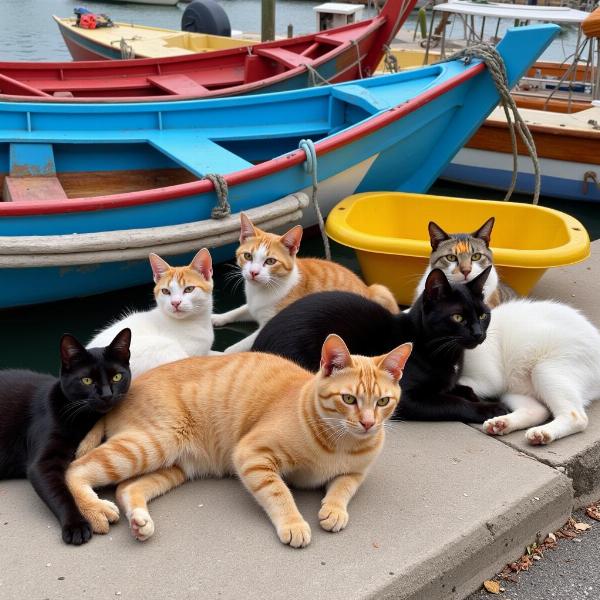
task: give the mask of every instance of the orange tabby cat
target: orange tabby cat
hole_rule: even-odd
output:
[[[240,213],[241,223],[240,245],[236,252],[237,263],[245,282],[246,304],[229,312],[212,316],[213,327],[237,321],[253,320],[258,322],[259,330],[225,350],[226,353],[250,350],[260,330],[272,317],[290,303],[313,292],[340,290],[356,293],[373,300],[394,313],[400,312],[392,293],[385,286],[376,284],[368,286],[356,275],[348,269],[334,262],[319,259],[297,258],[303,231],[301,226],[297,225],[281,236],[266,232],[254,226],[246,214]]]
[[[114,503],[99,499],[92,488],[120,482],[116,496],[128,518],[133,535],[139,540],[150,538],[155,528],[146,503],[191,478],[236,474],[269,516],[281,541],[294,547],[305,547],[311,540],[311,529],[298,510],[285,480],[296,486],[315,488],[328,484],[319,515],[321,526],[327,531],[340,531],[348,522],[347,506],[385,442],[384,423],[392,414],[400,398],[399,378],[413,346],[405,343],[388,354],[372,358],[350,355],[342,339],[331,334],[323,345],[320,371],[315,375],[282,358],[260,353],[244,353],[226,356],[193,357],[158,367],[135,379],[125,401],[105,417],[106,442],[73,462],[66,475],[67,483],[81,511],[96,533],[105,533],[120,514]]]

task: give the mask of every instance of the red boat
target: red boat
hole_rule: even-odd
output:
[[[207,53],[157,59],[48,63],[0,62],[0,100],[31,101],[87,102],[181,100],[292,90],[328,83],[336,83],[366,77],[374,72],[384,53],[415,4],[417,0],[388,0],[378,16],[361,22],[300,37]]]

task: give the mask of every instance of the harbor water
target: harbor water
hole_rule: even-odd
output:
[[[20,367],[56,372],[58,367],[58,344],[61,334],[69,331],[85,342],[100,328],[127,310],[148,308],[152,303],[151,271],[148,267],[148,285],[92,297],[76,299],[38,306],[0,311],[0,326],[3,342],[0,348],[0,367]],[[0,60],[48,61],[71,59],[51,15],[69,16],[76,6],[83,5],[93,11],[107,14],[114,20],[178,29],[185,4],[167,7],[101,2],[76,2],[72,0],[1,0],[0,5]],[[314,6],[320,3],[307,0],[277,0],[276,32],[285,36],[288,24],[293,24],[295,34],[313,32],[315,28]],[[260,0],[219,0],[230,17],[232,28],[248,32],[258,32],[260,28]],[[597,205],[542,198],[540,203],[569,213],[582,221],[593,239],[600,237],[600,213]],[[232,265],[219,265],[215,270],[215,311],[222,312],[243,303],[243,286],[226,283],[225,275]],[[504,194],[438,182],[430,193],[478,198],[501,199]],[[222,349],[237,340],[250,327],[238,325],[217,332],[215,349]],[[574,33],[566,31],[546,56],[567,54],[574,44]],[[334,258],[357,271],[358,265],[351,251],[334,244]],[[301,255],[317,256],[321,255],[321,242],[318,236],[303,241]],[[10,279],[3,273],[0,287],[11,286]],[[530,197],[514,196],[515,200],[530,202]],[[412,17],[405,27],[414,28],[416,19]],[[374,13],[365,7],[364,17]],[[527,236],[527,226],[523,223],[523,235]]]

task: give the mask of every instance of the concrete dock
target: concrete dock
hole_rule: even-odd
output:
[[[600,403],[591,407],[588,431],[537,449],[525,444],[523,431],[501,438],[489,437],[473,427],[457,423],[397,423],[390,429],[383,454],[349,507],[350,523],[345,531],[333,534],[320,530],[317,517],[321,492],[295,492],[299,507],[313,529],[313,541],[307,549],[294,550],[281,544],[266,517],[236,479],[191,482],[150,504],[157,529],[154,538],[142,544],[133,540],[123,517],[107,536],[95,536],[86,546],[72,547],[62,544],[58,525],[26,481],[0,482],[0,599],[176,599],[329,599],[386,598],[420,600],[461,600],[508,562],[522,554],[525,547],[565,523],[573,507],[600,498]],[[592,243],[592,256],[584,264],[548,271],[533,293],[536,297],[560,299],[579,308],[600,328],[600,241]]]

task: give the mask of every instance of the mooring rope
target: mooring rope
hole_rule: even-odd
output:
[[[539,200],[541,181],[540,167],[534,140],[527,125],[521,116],[509,89],[506,69],[503,59],[494,46],[488,43],[479,43],[457,52],[436,64],[462,59],[465,64],[469,64],[473,58],[479,58],[484,62],[496,86],[509,129],[513,156],[513,170],[511,183],[504,200],[508,201],[511,197],[515,188],[518,170],[518,148],[515,127],[528,151],[533,164],[535,181],[533,200],[533,204],[537,205]]]
[[[130,59],[135,58],[135,52],[132,46],[123,38],[121,38],[119,43],[120,47],[121,59]],[[135,38],[131,38],[132,42]]]
[[[216,219],[221,219],[231,215],[231,208],[228,199],[228,184],[222,175],[218,174],[214,174],[206,174],[202,179],[209,179],[213,184],[218,203],[211,209],[211,218]]]
[[[393,54],[389,45],[385,44],[383,47],[385,52],[384,59],[384,71],[387,70],[391,73],[396,73],[399,71],[398,66],[398,60]]]
[[[301,66],[304,66],[308,70],[310,83],[308,87],[316,87],[320,84],[318,82],[319,80],[324,84],[328,86],[330,82],[325,78],[311,65],[307,63],[302,63]]]
[[[317,169],[317,157],[314,142],[310,139],[302,139],[299,144],[299,148],[305,152],[306,158],[303,166],[305,171],[312,175],[312,194],[311,198],[317,217],[319,227],[323,241],[326,260],[331,260],[331,254],[329,240],[326,233],[324,220],[319,205],[317,196],[318,192]]]
[[[351,40],[351,44],[356,48],[357,60],[358,69],[359,73],[359,79],[362,79],[363,77],[361,61],[360,50],[358,41],[356,39],[352,39],[354,40]]]

